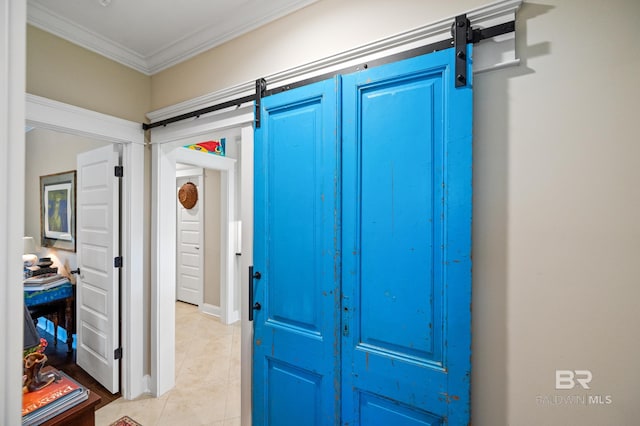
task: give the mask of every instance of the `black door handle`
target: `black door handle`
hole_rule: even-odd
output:
[[[261,310],[261,305],[258,301],[254,303],[254,282],[253,284],[254,279],[260,280],[261,276],[261,272],[254,272],[254,267],[249,265],[249,284],[248,295],[249,293],[248,302],[249,302],[248,317],[249,321],[253,321],[253,310]]]

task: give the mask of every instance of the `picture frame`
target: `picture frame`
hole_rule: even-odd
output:
[[[43,176],[40,176],[41,229],[41,246],[76,252],[76,170]]]

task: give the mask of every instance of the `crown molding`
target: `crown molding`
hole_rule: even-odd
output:
[[[73,22],[32,1],[28,1],[27,14],[27,23],[31,25],[93,52],[113,60],[140,72],[149,76],[149,70],[146,59],[129,49],[119,44],[113,42],[92,31]]]
[[[148,57],[147,64],[149,72],[152,75],[165,69],[187,60],[231,40],[314,3],[319,0],[300,0],[285,7],[273,9],[269,7],[260,17],[241,26],[232,21],[225,23],[226,30],[220,33],[219,28],[205,28],[160,49]]]
[[[271,10],[267,4],[267,11],[258,18],[243,25],[237,25],[232,21],[226,22],[227,30],[219,34],[219,28],[213,27],[208,27],[193,33],[166,46],[147,56],[143,56],[88,29],[75,23],[68,19],[35,2],[28,0],[27,15],[27,23],[86,49],[101,55],[147,75],[152,75],[186,60],[235,38],[318,1],[319,0],[300,0],[286,6]]]
[[[385,38],[327,57],[264,77],[270,87],[274,87],[353,66],[358,66],[369,61],[446,39],[451,37],[450,30],[454,17],[451,16],[414,29]],[[240,84],[150,112],[146,114],[152,123],[201,109],[255,93],[255,81]],[[515,32],[493,38],[494,43],[479,43],[474,49],[474,73],[477,73],[519,64],[515,49]],[[516,12],[524,0],[500,0],[493,3],[467,11],[466,13],[474,28],[484,28],[515,20]]]

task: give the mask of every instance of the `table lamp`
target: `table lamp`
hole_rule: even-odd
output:
[[[27,237],[23,237],[23,254],[22,259],[25,267],[33,266],[37,264],[38,260],[38,256],[34,253],[36,252],[34,238],[26,236]]]

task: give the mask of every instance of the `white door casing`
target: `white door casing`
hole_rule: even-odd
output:
[[[180,147],[174,148],[169,144],[154,146],[154,168],[157,174],[154,194],[155,200],[154,205],[159,214],[154,224],[152,245],[157,262],[152,271],[152,279],[157,285],[152,288],[152,373],[152,377],[156,377],[154,396],[160,396],[175,386],[175,332],[176,268],[176,195],[175,190],[176,162],[221,171],[221,204],[226,207],[221,210],[221,246],[225,248],[221,254],[221,322],[231,323],[233,314],[230,310],[233,305],[233,293],[229,288],[234,281],[235,244],[230,242],[235,206],[235,160]],[[161,157],[158,151],[163,151]],[[240,316],[237,312],[236,319]]]
[[[121,341],[123,348],[123,356],[121,362],[121,393],[124,399],[134,399],[146,392],[150,392],[148,375],[145,375],[144,364],[145,351],[144,312],[140,307],[145,305],[144,288],[145,283],[143,250],[144,230],[144,133],[140,124],[126,120],[34,95],[26,94],[26,125],[92,138],[116,144],[122,147],[124,176],[121,182],[122,197],[121,202],[121,253],[124,259],[121,271],[122,284],[121,291]],[[13,175],[17,179],[25,173]]]
[[[187,209],[179,203],[176,196],[177,214],[177,225],[176,294],[177,300],[196,305],[201,306],[203,302],[203,260],[204,254],[203,233],[204,202],[203,198],[202,174],[176,178],[176,194],[182,185],[188,182],[195,184],[198,189],[198,199],[194,207]]]
[[[231,113],[200,118],[196,123],[179,123],[170,127],[153,129],[152,136],[152,205],[157,214],[153,216],[152,233],[152,281],[156,283],[152,290],[151,370],[153,394],[158,397],[175,386],[175,279],[175,252],[171,253],[171,247],[175,247],[175,188],[176,162],[221,171],[221,202],[223,206],[221,234],[222,239],[235,235],[233,222],[235,203],[235,179],[230,178],[237,169],[235,160],[214,155],[206,155],[189,149],[179,150],[186,138],[196,137],[235,128],[241,133],[240,147],[244,156],[248,144],[254,143],[252,126],[253,114],[252,105],[235,110]],[[250,248],[253,226],[249,219],[245,219],[244,206],[242,210],[242,254],[239,260],[242,265],[241,270],[246,270]],[[224,264],[233,275],[236,259],[235,244],[226,244]],[[245,273],[237,277],[227,277],[238,283],[242,282],[237,295],[238,301],[244,300]],[[252,184],[252,178],[246,178],[247,173],[252,173],[252,167],[242,170],[242,188]],[[221,285],[221,301],[234,296],[234,292],[225,290],[225,285]],[[250,348],[250,342],[244,342],[245,337],[250,335],[243,330],[243,347]],[[233,313],[239,320],[240,310]],[[246,192],[252,194],[252,186]],[[245,309],[244,304],[239,303],[241,308]],[[225,315],[223,308],[220,316]],[[235,306],[232,302],[226,306]]]
[[[24,117],[25,112],[24,91],[26,76],[25,44],[26,40],[26,0],[0,0],[0,93],[0,198],[6,207],[0,211],[0,273],[2,285],[0,289],[0,317],[5,325],[0,332],[0,374],[2,393],[0,397],[0,425],[20,424],[21,420],[20,408],[22,403],[21,384],[22,377],[21,368],[21,352],[16,349],[22,346],[23,341],[22,326],[17,321],[21,318],[23,306],[23,292],[21,286],[17,285],[22,279],[22,269],[20,241],[24,235],[25,146]]]
[[[119,392],[120,360],[114,353],[120,346],[119,332],[120,310],[120,273],[114,264],[115,258],[120,256],[119,213],[120,195],[118,177],[115,176],[114,169],[119,163],[118,145],[109,145],[94,150],[79,154],[77,158],[77,222],[77,263],[80,270],[76,286],[76,313],[77,347],[76,362],[80,366],[112,393]]]

